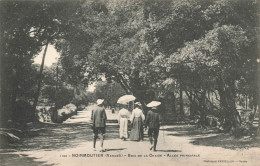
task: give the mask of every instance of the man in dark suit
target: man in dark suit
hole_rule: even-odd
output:
[[[152,110],[149,110],[146,117],[145,124],[145,129],[146,129],[148,125],[149,130],[148,128],[148,134],[149,140],[151,144],[151,146],[150,150],[152,150],[156,151],[156,149],[158,138],[159,132],[161,121],[161,117],[158,112],[157,107],[152,107]]]
[[[95,106],[92,110],[91,120],[93,121],[93,129],[94,139],[93,146],[94,152],[96,149],[96,142],[99,132],[101,135],[101,152],[104,152],[103,147],[103,145],[105,137],[106,122],[107,118],[105,110],[103,106],[103,104],[104,100],[100,99],[98,99],[97,102],[97,106]]]

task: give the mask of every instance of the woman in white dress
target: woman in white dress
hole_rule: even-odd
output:
[[[145,118],[145,117],[142,110],[141,109],[141,103],[139,102],[137,102],[135,103],[136,107],[132,112],[132,114],[130,120],[132,124],[132,129],[130,135],[130,140],[134,141],[138,141],[143,140],[143,126]]]
[[[123,140],[127,140],[125,139],[128,138],[128,120],[130,116],[130,113],[127,108],[128,108],[127,105],[122,105],[120,110],[118,114],[118,122],[120,126],[119,131],[120,138]]]

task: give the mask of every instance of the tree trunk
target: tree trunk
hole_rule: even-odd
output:
[[[58,101],[57,96],[58,98],[58,82],[59,84],[58,80],[59,82],[58,77],[58,73],[59,75],[58,70],[58,66],[57,64],[56,71],[56,79],[55,92],[55,108],[58,109],[57,105]]]
[[[183,116],[184,115],[183,102],[183,95],[182,90],[183,92],[182,84],[180,81],[180,92],[179,90],[180,96],[179,95],[180,100],[179,98],[180,102],[179,105],[180,103],[180,115]]]
[[[172,96],[173,97],[172,110],[175,114],[176,112],[176,97],[173,91]]]
[[[124,90],[128,95],[129,93],[129,91],[126,87],[119,78],[117,81],[118,81],[120,85]]]
[[[33,110],[37,111],[36,110],[36,108],[38,101],[41,88],[42,76],[44,64],[46,55],[49,42],[47,41],[43,55],[42,62],[40,68],[38,80],[37,86],[37,90],[35,95],[35,99],[33,105]]]
[[[195,114],[194,106],[194,102],[195,102],[193,98],[193,94],[191,90],[189,95],[189,92],[187,91],[185,91],[185,93],[188,97],[190,104],[190,118],[193,119]]]
[[[245,99],[245,108],[248,109],[248,96],[246,94]]]
[[[259,97],[260,89],[260,74],[259,76],[260,70],[260,62],[257,62],[257,72],[255,73],[256,75],[256,81],[257,79],[256,84],[257,84],[256,87],[257,92],[255,93],[257,94],[256,97],[257,108],[259,115],[260,113],[260,95]],[[260,117],[257,118],[259,118],[258,123],[258,132],[260,132]]]
[[[129,85],[125,85],[125,81],[123,81],[123,77],[119,74],[115,75],[115,76],[117,80],[118,83],[119,81],[119,83],[126,93],[129,94],[130,90],[128,86]]]
[[[223,126],[226,131],[230,131],[232,128],[236,130],[240,127],[241,123],[241,118],[237,110],[236,111],[235,96],[235,88],[234,81],[229,81],[228,83],[224,83],[221,79],[218,84],[218,93],[219,91],[221,109],[223,117]]]
[[[206,115],[207,108],[205,100],[206,98],[206,91],[203,90],[200,94],[201,95],[197,94],[196,94],[198,102],[198,107],[200,111],[199,110],[200,118],[200,123],[202,127],[206,127],[207,126]]]

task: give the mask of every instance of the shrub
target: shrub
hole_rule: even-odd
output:
[[[20,100],[16,102],[14,108],[13,116],[12,118],[14,122],[17,122],[23,124],[34,121],[35,119],[35,113],[32,107],[28,102],[21,100]]]

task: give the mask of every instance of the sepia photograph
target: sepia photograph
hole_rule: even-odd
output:
[[[259,166],[260,158],[260,0],[255,0],[0,0],[0,145],[0,166],[153,166]]]

